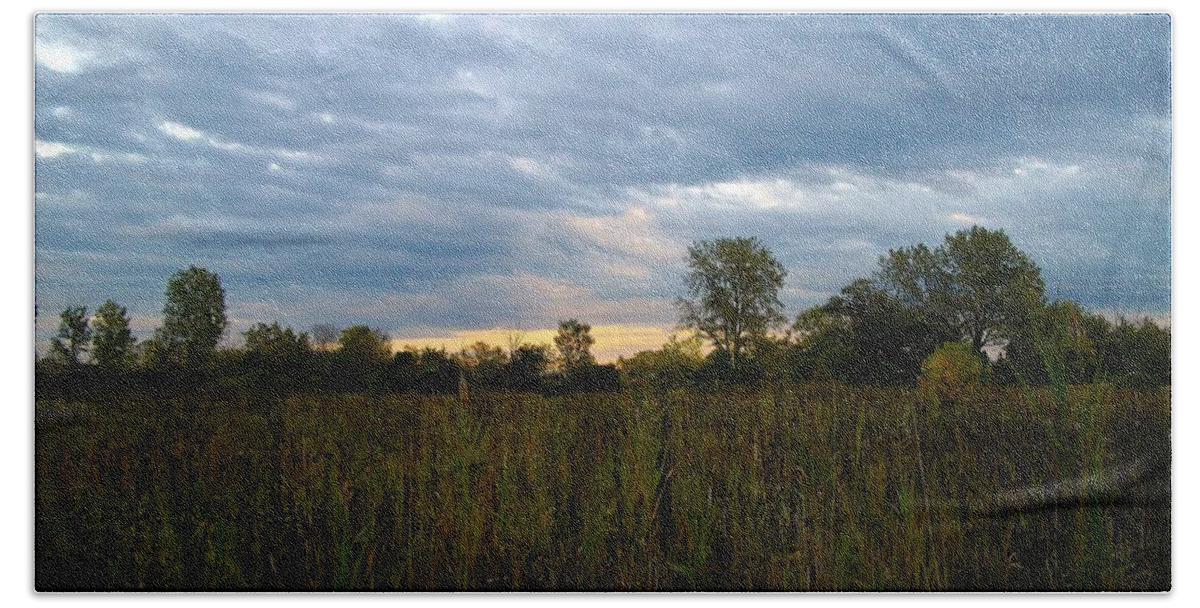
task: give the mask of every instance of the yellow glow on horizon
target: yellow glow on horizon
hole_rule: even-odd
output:
[[[425,348],[444,349],[449,353],[455,353],[478,342],[482,342],[507,349],[514,336],[519,336],[521,344],[541,344],[553,347],[553,340],[558,328],[550,329],[519,330],[511,328],[493,328],[477,330],[449,330],[449,335],[442,336],[407,338],[395,338],[389,343],[395,352],[408,348],[421,350]],[[644,350],[655,350],[661,348],[675,332],[673,328],[656,326],[621,324],[592,325],[591,334],[596,341],[591,350],[598,363],[614,363],[620,355],[628,357]]]

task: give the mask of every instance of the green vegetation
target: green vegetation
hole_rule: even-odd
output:
[[[766,338],[768,331],[785,320],[778,295],[783,286],[787,271],[757,238],[727,238],[694,243],[688,250],[689,271],[685,279],[689,298],[677,301],[683,325],[694,329],[712,341],[721,357],[728,360],[730,367],[737,368],[749,347]]]
[[[75,367],[81,363],[80,356],[88,350],[92,337],[92,332],[88,322],[86,307],[72,307],[63,311],[60,316],[60,324],[56,337],[51,340],[50,360],[60,364]]]
[[[1167,391],[1130,392],[1103,385],[1072,387],[1067,392],[1068,423],[1051,439],[1056,403],[1051,391],[969,387],[937,415],[922,407],[914,390],[809,386],[711,396],[688,392],[596,394],[549,398],[528,394],[487,393],[462,401],[450,396],[297,395],[281,400],[139,397],[81,403],[48,400],[38,404],[36,570],[38,589],[859,589],[1161,589],[1169,586],[1169,510],[1157,507],[1150,489],[1127,488],[1118,502],[1091,503],[1081,494],[1062,506],[998,516],[971,512],[999,491],[1088,474],[1109,463],[1170,455]]]
[[[192,266],[169,281],[162,329],[140,345],[132,338],[125,309],[108,300],[90,322],[82,305],[63,310],[58,335],[36,369],[36,577],[38,589],[416,589],[1161,590],[1170,588],[1170,330],[1149,322],[1111,321],[1070,301],[1045,302],[1039,268],[1002,233],[976,227],[950,236],[936,249],[920,245],[888,252],[873,277],[856,279],[825,303],[802,312],[785,333],[779,293],[787,272],[757,239],[721,239],[692,246],[680,322],[697,333],[609,365],[595,363],[589,325],[575,318],[560,323],[555,349],[511,339],[507,349],[480,342],[456,354],[432,349],[392,352],[385,332],[362,325],[313,327],[313,337],[276,323],[253,325],[240,348],[216,348],[226,329],[224,291],[216,274]]]

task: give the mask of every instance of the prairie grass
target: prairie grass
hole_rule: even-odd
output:
[[[1161,459],[1170,467],[1169,393],[1120,391],[1104,385],[1074,386],[1063,390],[978,387],[951,404],[924,407],[915,390],[808,385],[719,395],[684,392],[597,394],[549,398],[528,394],[475,394],[469,399],[423,396],[303,395],[274,400],[136,397],[93,403],[38,401],[38,410],[85,412],[38,428],[36,435],[36,584],[38,589],[374,590],[778,590],[1165,589],[1170,587],[1170,511],[1147,490],[1132,488],[1124,499],[981,516],[963,510],[996,492],[1080,475],[1132,459]]]

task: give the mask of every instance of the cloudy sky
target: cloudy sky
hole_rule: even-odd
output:
[[[53,334],[59,310],[72,305],[97,306],[109,297],[128,308],[141,337],[158,325],[166,280],[193,263],[219,273],[226,290],[232,337],[258,320],[307,329],[316,323],[369,324],[399,337],[431,338],[504,327],[534,333],[572,316],[604,328],[624,352],[657,345],[674,322],[689,242],[726,236],[758,236],[789,270],[784,299],[790,315],[826,299],[853,279],[870,274],[888,248],[941,241],[945,234],[974,224],[1003,229],[1041,265],[1050,295],[1110,313],[1168,315],[1171,307],[1171,21],[1164,15],[955,16],[943,15],[573,15],[278,15],[166,16],[39,15],[35,27],[35,273],[39,344]]]

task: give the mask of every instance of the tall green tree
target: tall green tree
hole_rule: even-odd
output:
[[[203,365],[210,362],[217,346],[228,325],[225,304],[225,292],[217,275],[203,268],[192,266],[186,270],[175,273],[169,281],[166,292],[166,303],[163,310],[164,322],[157,335],[168,356],[174,362],[189,365]]]
[[[1015,246],[1003,231],[975,226],[946,236],[944,244],[932,250],[923,244],[891,251],[881,259],[876,281],[907,305],[915,308],[920,316],[933,322],[939,322],[951,328],[977,352],[986,345],[1010,338],[1030,321],[1030,316],[1044,305],[1044,284],[1040,270],[1030,257]]]
[[[683,325],[698,331],[728,357],[731,364],[737,367],[751,344],[766,337],[768,331],[784,322],[783,307],[778,297],[787,273],[769,250],[755,237],[745,238],[725,238],[694,243],[688,250],[688,273],[684,279],[688,296],[677,301]]]
[[[81,357],[88,349],[88,345],[91,339],[91,332],[86,307],[68,307],[60,315],[60,322],[57,334],[51,341],[50,358],[57,362],[69,365],[80,365]]]
[[[554,338],[554,343],[560,354],[564,369],[569,371],[582,367],[595,364],[595,360],[590,352],[590,348],[596,340],[590,335],[591,326],[576,319],[570,319],[559,323],[558,333]]]
[[[125,309],[109,299],[98,308],[92,322],[93,327],[92,344],[92,356],[97,365],[108,368],[123,368],[130,364],[134,354],[135,340],[129,327],[130,321]]]

